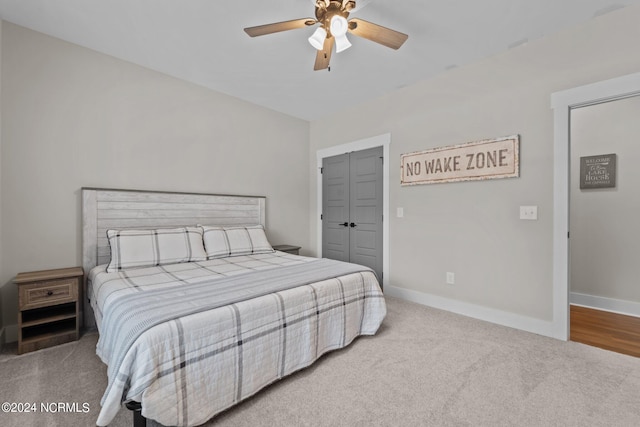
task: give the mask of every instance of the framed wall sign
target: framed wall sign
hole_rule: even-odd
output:
[[[401,186],[424,184],[517,177],[519,176],[519,135],[511,136],[472,142],[453,146],[443,147],[401,155]]]
[[[612,188],[616,186],[616,154],[606,154],[604,155],[598,155],[594,156],[580,157],[580,189],[607,188]]]

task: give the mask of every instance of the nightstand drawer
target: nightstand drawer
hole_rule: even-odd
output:
[[[19,304],[21,309],[28,309],[77,301],[77,279],[66,279],[64,280],[59,280],[40,282],[24,285],[20,287]]]

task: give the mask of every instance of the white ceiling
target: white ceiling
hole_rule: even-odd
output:
[[[409,34],[407,42],[397,51],[351,35],[353,47],[331,57],[331,71],[312,71],[316,52],[307,42],[315,27],[301,29],[252,38],[243,31],[244,27],[314,16],[314,0],[115,0],[0,0],[0,15],[4,20],[252,102],[302,119],[313,120],[333,111],[349,107],[448,70],[501,52],[526,42],[551,34],[628,5],[639,4],[640,0],[461,0],[436,1],[414,0],[362,0],[350,17],[357,17]]]

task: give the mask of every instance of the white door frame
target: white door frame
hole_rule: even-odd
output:
[[[323,149],[317,151],[317,173],[316,177],[317,187],[317,250],[318,256],[322,257],[322,222],[319,220],[322,213],[322,179],[321,170],[324,158],[381,146],[383,147],[383,245],[383,287],[387,286],[390,275],[389,268],[389,224],[390,220],[389,211],[389,165],[391,134],[389,133]]]
[[[553,93],[551,97],[551,105],[554,111],[554,182],[553,255],[553,336],[558,339],[569,340],[569,243],[568,239],[569,225],[569,188],[570,178],[569,174],[570,150],[570,115],[571,109],[633,96],[640,95],[640,72],[620,77]]]

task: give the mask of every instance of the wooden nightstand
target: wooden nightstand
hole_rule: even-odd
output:
[[[18,355],[78,339],[80,324],[80,306],[82,292],[83,272],[81,267],[31,272],[18,274],[14,281],[18,287],[19,302],[18,325]]]
[[[276,245],[272,246],[274,250],[288,253],[296,255],[299,255],[299,251],[301,248],[300,246],[286,245]]]

